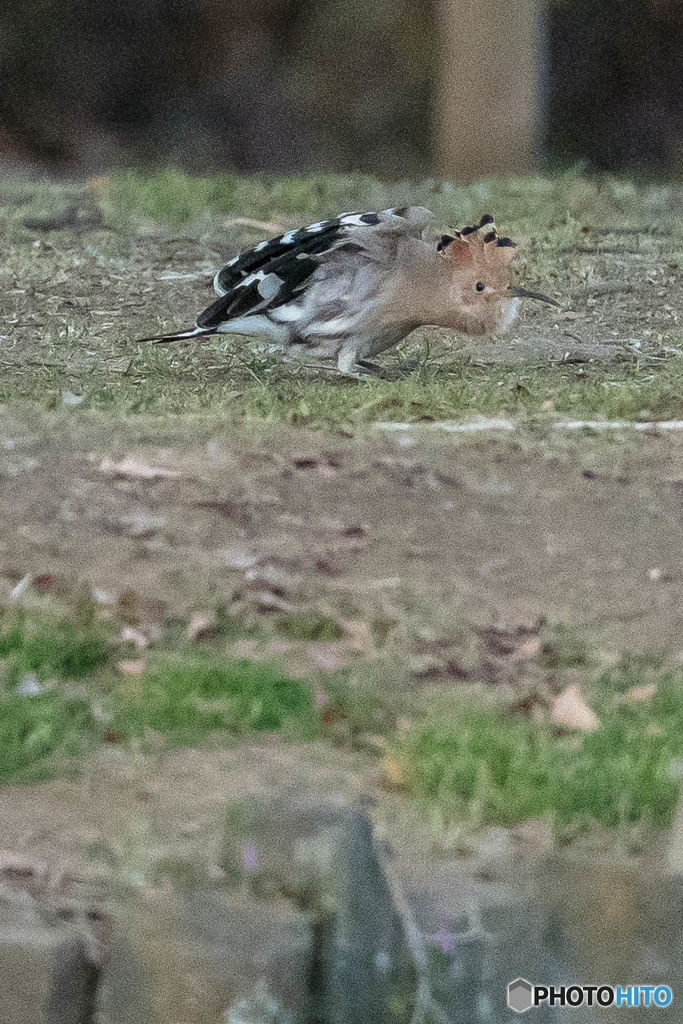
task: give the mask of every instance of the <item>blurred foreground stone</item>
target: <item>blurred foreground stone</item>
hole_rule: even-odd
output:
[[[440,855],[401,802],[378,809],[353,796],[284,785],[277,794],[230,801],[216,826],[220,854],[202,866],[194,860],[160,858],[144,884],[136,877],[77,877],[7,854],[0,856],[0,1024],[446,1024],[509,1024],[516,1017],[506,1004],[507,983],[522,977],[534,984],[669,984],[675,990],[681,985],[683,893],[679,875],[593,858],[525,846],[508,829],[485,829],[471,855]],[[548,1006],[536,1008],[533,1019],[545,1024],[564,1018],[570,1011]],[[575,1009],[570,1018],[579,1024],[595,1019],[595,1009]],[[658,1010],[658,1021],[674,1022],[677,1009]]]
[[[301,793],[263,800],[254,800],[228,808],[224,865],[228,876],[259,898],[283,895],[308,914],[315,939],[312,998],[317,1019],[334,1024],[356,1024],[409,1020],[414,987],[414,969],[399,916],[383,872],[367,814],[343,797],[323,801]]]
[[[94,1020],[100,965],[97,961],[94,938],[85,917],[73,919],[71,914],[64,910],[57,912],[42,908],[26,889],[7,885],[0,888],[0,1023],[5,1024],[86,1024]]]

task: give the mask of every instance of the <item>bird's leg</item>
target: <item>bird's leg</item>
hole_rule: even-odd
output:
[[[337,356],[337,368],[340,373],[346,375],[358,375],[357,367],[358,363],[357,358],[357,346],[353,345],[343,345],[340,349]]]
[[[339,350],[337,357],[337,371],[340,375],[354,378],[358,380],[362,380],[364,376],[368,376],[372,371],[365,367],[363,363],[357,359],[358,351],[356,344],[344,346]]]
[[[337,358],[336,365],[327,359],[317,360],[308,358],[301,360],[301,365],[306,368],[335,374],[357,380],[361,380],[381,369],[373,364],[366,364],[362,361],[356,361],[354,357],[356,349],[348,350],[341,350]],[[286,356],[283,361],[291,361]]]

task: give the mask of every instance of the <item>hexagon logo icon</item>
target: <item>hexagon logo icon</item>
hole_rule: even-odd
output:
[[[508,984],[507,995],[508,1006],[514,1011],[518,1013],[522,1013],[531,1008],[533,1004],[533,986],[529,981],[523,978],[519,978]]]

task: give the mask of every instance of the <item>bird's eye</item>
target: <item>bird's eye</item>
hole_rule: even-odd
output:
[[[478,281],[475,286],[477,292],[481,292],[485,289],[485,285],[482,281]]]

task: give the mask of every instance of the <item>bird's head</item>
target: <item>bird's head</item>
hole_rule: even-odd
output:
[[[498,236],[492,216],[488,214],[482,217],[478,225],[466,227],[452,235],[442,235],[436,248],[450,266],[450,314],[443,324],[469,334],[478,335],[499,333],[509,327],[517,315],[520,299],[524,297],[533,298],[558,306],[553,300],[539,293],[529,291],[511,283],[510,266],[516,247],[509,238]]]

